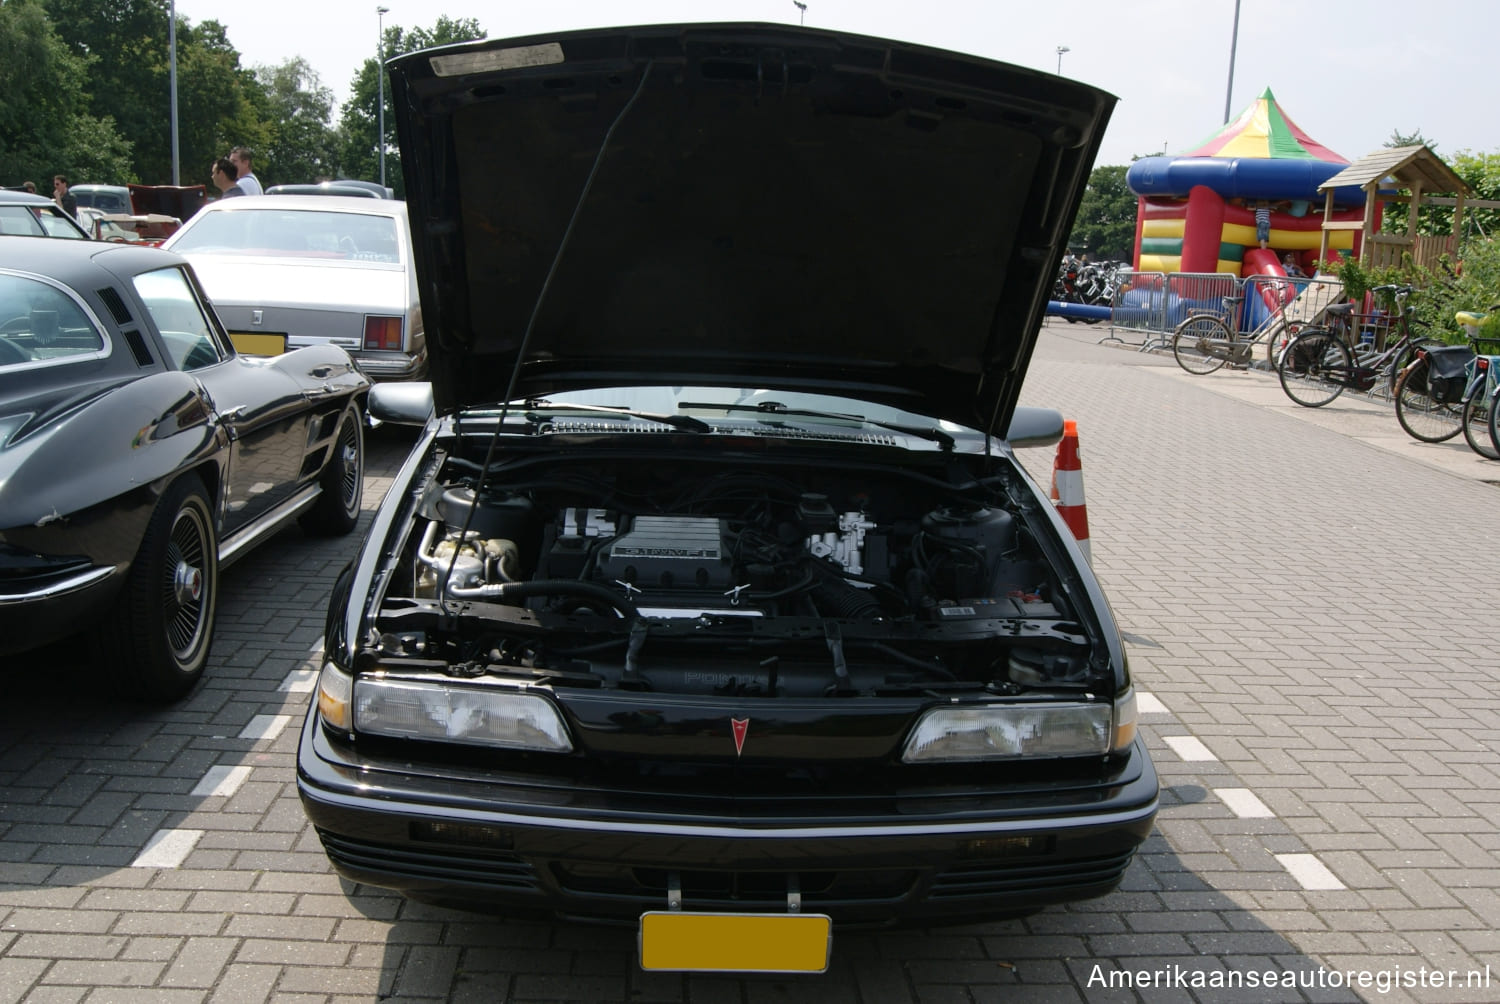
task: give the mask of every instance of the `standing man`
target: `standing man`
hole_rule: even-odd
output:
[[[245,195],[260,195],[264,192],[261,184],[252,171],[252,155],[248,148],[241,146],[236,146],[231,151],[228,158],[238,172],[237,184]]]
[[[245,194],[241,186],[237,181],[237,169],[228,158],[219,158],[211,167],[211,175],[213,183],[221,193],[221,198],[240,196]]]
[[[76,197],[69,192],[69,183],[64,175],[59,174],[54,176],[54,200],[70,217],[77,218],[77,204]]]

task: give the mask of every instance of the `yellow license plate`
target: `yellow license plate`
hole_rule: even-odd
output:
[[[268,333],[230,332],[230,339],[237,352],[244,355],[263,356],[271,356],[283,354],[287,351],[287,335],[283,333],[272,334]]]
[[[641,917],[639,930],[640,960],[642,970],[733,972],[825,972],[828,966],[831,943],[831,919],[819,914],[742,914],[673,912],[648,912]]]

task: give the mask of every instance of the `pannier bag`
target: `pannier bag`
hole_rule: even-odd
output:
[[[1429,397],[1436,404],[1453,404],[1461,401],[1466,382],[1467,368],[1475,356],[1468,346],[1446,346],[1429,349],[1426,353],[1428,365]]]

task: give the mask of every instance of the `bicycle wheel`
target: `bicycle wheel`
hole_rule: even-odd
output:
[[[1398,422],[1409,435],[1422,442],[1437,443],[1446,441],[1458,435],[1461,428],[1461,411],[1459,405],[1439,403],[1433,400],[1430,393],[1428,363],[1426,359],[1417,359],[1402,375],[1397,385],[1395,399],[1395,409]]]
[[[1234,343],[1234,334],[1222,320],[1212,315],[1195,315],[1187,318],[1177,327],[1172,340],[1173,355],[1180,366],[1187,372],[1202,375],[1211,373],[1223,367],[1228,360]]]
[[[1481,456],[1493,460],[1500,460],[1500,445],[1495,442],[1489,430],[1492,426],[1491,414],[1496,404],[1494,397],[1489,394],[1487,387],[1479,387],[1465,404],[1462,413],[1462,430],[1468,445]]]
[[[1272,331],[1266,338],[1266,361],[1270,370],[1276,370],[1282,354],[1287,346],[1307,328],[1302,322],[1289,322],[1279,328]]]
[[[1434,347],[1444,344],[1436,339],[1418,336],[1414,338],[1406,345],[1400,349],[1390,362],[1390,368],[1382,371],[1387,393],[1394,399],[1397,384],[1403,371],[1416,357],[1416,351],[1420,348]]]
[[[1500,397],[1494,395],[1490,396],[1490,406],[1488,410],[1488,431],[1491,444],[1497,455],[1500,455]]]
[[[1320,407],[1329,403],[1339,396],[1348,383],[1352,368],[1352,360],[1348,348],[1338,336],[1325,329],[1306,329],[1286,347],[1278,364],[1277,371],[1283,390],[1291,400],[1305,407]]]

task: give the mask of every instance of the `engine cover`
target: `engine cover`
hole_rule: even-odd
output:
[[[643,588],[692,589],[729,589],[732,585],[732,564],[724,543],[725,524],[722,520],[710,517],[640,516],[631,520],[629,528],[602,551],[598,561],[599,575],[607,581],[625,582]]]

